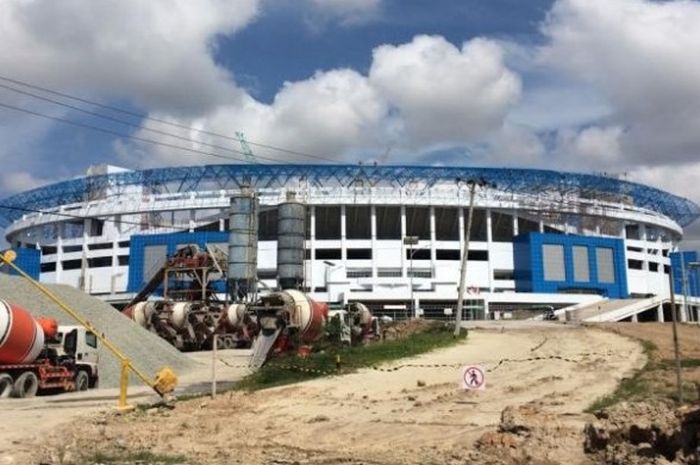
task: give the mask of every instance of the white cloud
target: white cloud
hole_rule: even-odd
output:
[[[397,110],[399,116],[405,125],[405,134],[411,142],[421,145],[438,144],[453,144],[457,142],[474,142],[489,132],[500,128],[509,109],[520,97],[520,82],[517,76],[505,67],[501,48],[496,43],[482,39],[474,39],[457,48],[440,36],[417,36],[409,43],[397,46],[383,45],[375,49],[369,75],[370,80]]]
[[[588,171],[600,172],[619,169],[625,165],[621,145],[621,140],[624,131],[622,127],[618,126],[598,127],[594,126],[581,129],[565,129],[558,131],[552,155],[558,166],[568,169],[584,169]]]
[[[694,55],[700,44],[700,3],[682,0],[659,2],[644,0],[558,0],[550,12],[542,30],[551,42],[542,50],[541,60],[547,65],[565,72],[572,78],[582,80],[595,86],[609,101],[613,109],[612,119],[615,124],[626,127],[621,143],[627,164],[643,163],[648,164],[682,163],[696,158],[700,148],[700,63]]]
[[[175,114],[190,115],[207,112],[221,103],[232,102],[241,98],[241,93],[232,83],[229,72],[215,64],[212,57],[213,38],[218,34],[231,34],[248,24],[256,16],[258,0],[202,0],[195,2],[187,0],[108,0],[97,2],[86,0],[5,0],[0,11],[0,41],[3,51],[0,55],[0,70],[18,79],[24,79],[56,88],[79,90],[81,94],[90,93],[106,98],[125,98],[148,108],[158,108]]]
[[[520,88],[518,77],[504,66],[500,46],[482,39],[475,39],[458,48],[438,36],[418,36],[409,43],[397,46],[386,45],[375,48],[368,77],[350,69],[320,71],[306,80],[285,83],[270,104],[261,103],[248,95],[227,105],[222,105],[201,118],[184,119],[168,113],[158,113],[158,117],[174,118],[178,123],[230,135],[236,130],[243,130],[249,140],[324,156],[338,161],[367,154],[374,158],[388,146],[395,146],[397,153],[410,153],[412,157],[419,156],[421,151],[442,147],[462,146],[466,143],[486,141],[502,130],[508,108],[518,99]],[[152,164],[177,163],[191,163],[194,156],[160,148]],[[201,143],[227,144],[232,150],[240,150],[238,143],[222,141],[201,134],[182,132],[183,136],[194,139],[190,148],[212,151]],[[314,161],[253,146],[254,152],[262,157],[283,158],[309,162]],[[130,159],[129,150],[119,150]],[[142,136],[153,138],[146,129]],[[136,159],[144,158],[136,151]]]
[[[1,191],[9,194],[26,191],[40,186],[49,182],[49,180],[38,178],[30,173],[22,171],[9,173],[5,172],[0,173],[0,189]]]

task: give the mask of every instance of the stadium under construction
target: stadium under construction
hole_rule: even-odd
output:
[[[19,253],[19,263],[43,282],[69,284],[116,305],[126,303],[142,290],[165,259],[185,245],[226,250],[229,239],[229,210],[231,198],[249,185],[260,202],[257,218],[257,277],[260,290],[277,286],[278,206],[292,196],[305,206],[303,288],[315,299],[335,304],[361,301],[377,314],[451,318],[456,305],[461,256],[468,227],[470,199],[473,203],[467,260],[467,319],[509,317],[520,309],[596,307],[616,316],[612,319],[665,319],[663,306],[669,297],[669,274],[674,268],[676,293],[687,296],[682,319],[697,320],[700,287],[696,254],[676,252],[685,228],[700,216],[700,208],[691,201],[648,186],[607,176],[526,169],[404,166],[227,164],[168,168],[134,171],[107,165],[91,167],[86,176],[49,185],[3,199],[0,209],[7,240]],[[226,280],[211,283],[212,291],[226,294]]]

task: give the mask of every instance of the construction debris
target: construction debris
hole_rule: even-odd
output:
[[[103,332],[131,358],[136,366],[146,373],[154,375],[161,367],[168,366],[180,374],[197,366],[194,362],[158,336],[138,326],[107,303],[69,286],[61,285],[46,285],[52,292],[94,325],[94,327]],[[18,304],[32,313],[35,317],[44,316],[56,319],[60,324],[67,325],[76,323],[56,305],[24,279],[0,274],[0,295],[5,301]],[[100,387],[114,387],[119,385],[120,365],[113,355],[101,346],[99,360]],[[137,380],[132,379],[135,385]]]
[[[599,463],[614,464],[698,464],[700,423],[700,409],[684,407],[676,408],[666,403],[658,402],[622,403],[596,413],[597,420],[586,425],[585,430],[585,450],[596,457]]]

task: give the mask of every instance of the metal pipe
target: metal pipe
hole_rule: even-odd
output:
[[[679,345],[677,330],[677,317],[675,305],[674,279],[673,274],[673,267],[670,267],[669,272],[670,296],[671,305],[672,325],[674,352],[674,357],[676,376],[678,403],[683,403],[682,381],[681,372],[681,363]]]
[[[463,251],[461,259],[460,274],[459,289],[458,287],[457,313],[455,321],[454,337],[459,336],[461,331],[461,327],[463,304],[463,297],[466,290],[466,273],[468,261],[469,242],[473,216],[474,199],[477,184],[473,181],[469,183],[470,190],[469,215],[468,213],[467,228],[465,234],[465,239]]]

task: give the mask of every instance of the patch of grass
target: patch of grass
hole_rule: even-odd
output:
[[[361,368],[377,366],[383,363],[417,355],[437,349],[452,346],[466,339],[466,330],[462,336],[455,338],[452,333],[452,327],[438,323],[429,325],[424,331],[415,333],[405,338],[357,347],[342,347],[330,346],[303,359],[291,355],[272,359],[261,369],[245,377],[238,385],[238,389],[251,391],[289,384],[329,375],[349,373]],[[340,370],[336,363],[340,358]]]
[[[127,465],[134,464],[165,465],[184,465],[190,463],[186,457],[181,455],[175,455],[157,454],[147,450],[137,451],[130,451],[126,450],[122,452],[116,452],[110,453],[98,452],[83,458],[86,461],[83,463],[91,463],[107,465]]]
[[[593,402],[585,411],[591,413],[611,406],[623,401],[633,400],[648,397],[652,390],[652,386],[646,375],[652,371],[658,368],[658,363],[655,361],[658,348],[654,342],[648,340],[638,339],[642,346],[643,351],[647,358],[647,363],[630,378],[623,378],[618,385],[614,392],[606,396],[600,398]]]

